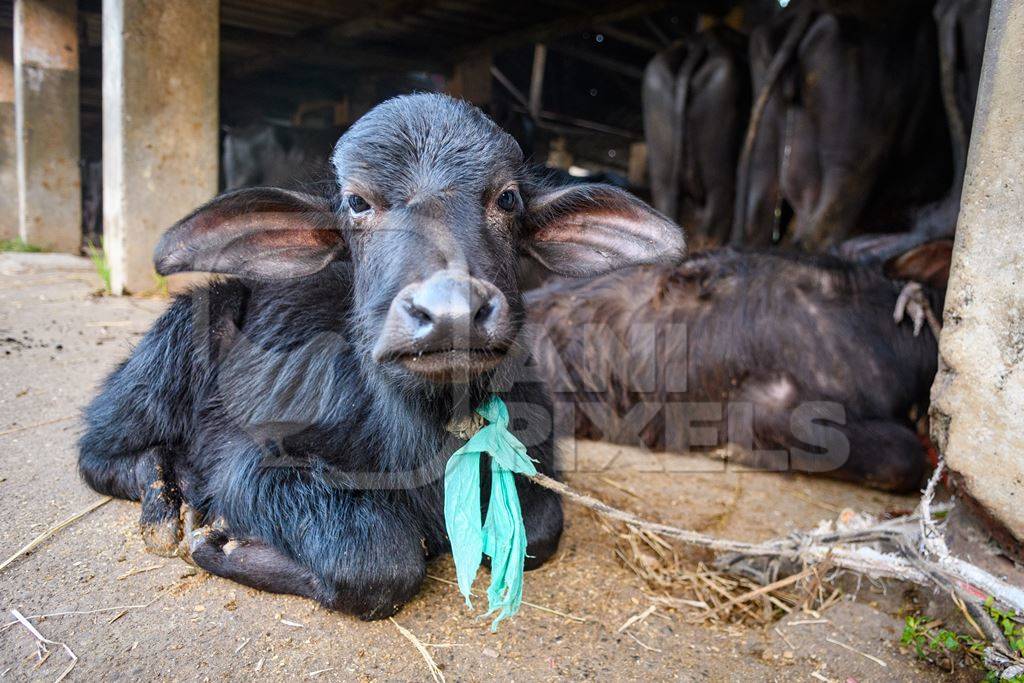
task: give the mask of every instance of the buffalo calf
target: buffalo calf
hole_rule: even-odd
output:
[[[528,294],[529,315],[539,328],[534,353],[557,399],[573,405],[576,436],[680,452],[734,444],[744,447],[742,462],[765,468],[816,472],[889,490],[908,491],[918,486],[925,463],[922,447],[907,415],[926,401],[937,363],[937,341],[926,329],[916,333],[912,323],[894,323],[893,314],[907,278],[919,271],[933,282],[943,269],[931,262],[949,258],[949,249],[935,249],[891,261],[888,275],[879,264],[858,265],[827,255],[813,256],[725,249],[696,255],[677,266],[651,266],[624,270],[585,282],[560,281]],[[921,292],[933,310],[941,310],[942,291],[925,286]]]
[[[158,272],[205,271],[239,276],[180,296],[109,378],[86,412],[87,429],[80,442],[79,468],[87,483],[99,492],[142,501],[142,526],[149,546],[172,553],[180,535],[179,508],[187,502],[191,526],[186,551],[205,570],[263,590],[303,595],[369,620],[389,616],[416,593],[425,575],[425,559],[448,548],[443,519],[443,471],[448,456],[460,445],[447,426],[463,421],[492,392],[507,401],[514,429],[541,473],[554,473],[552,430],[535,416],[551,414],[545,392],[515,351],[528,345],[519,339],[525,315],[515,266],[522,251],[562,275],[595,275],[627,264],[676,262],[683,253],[681,230],[625,191],[598,184],[549,189],[530,181],[517,143],[473,106],[444,96],[418,95],[391,99],[369,112],[342,136],[331,157],[338,184],[328,199],[270,187],[242,190],[218,197],[169,229],[156,249]],[[528,538],[528,568],[541,564],[555,551],[563,527],[559,497],[519,477],[517,484]]]

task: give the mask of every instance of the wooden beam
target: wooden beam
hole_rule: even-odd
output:
[[[647,146],[645,142],[632,142],[629,147],[628,170],[627,175],[629,183],[631,187],[647,187],[648,161]]]
[[[639,141],[643,139],[643,134],[639,131],[634,131],[561,114],[554,112],[542,110],[536,122],[539,128],[565,133],[579,133],[581,129],[623,138],[632,141]],[[510,110],[522,113],[529,113],[528,109],[513,105]]]
[[[224,69],[223,76],[225,80],[244,79],[288,63],[295,63],[328,68],[343,71],[355,71],[363,69],[388,70],[446,70],[446,61],[434,55],[420,53],[413,56],[396,48],[387,48],[336,44],[322,40],[318,42],[308,39],[299,40],[239,29],[225,26],[221,28],[222,42],[236,45],[251,46],[254,54],[248,58],[239,60]]]
[[[663,47],[660,42],[646,38],[643,36],[606,24],[595,26],[595,29],[603,34],[621,42],[655,53],[660,51]]]
[[[430,54],[407,55],[399,47],[389,48],[352,45],[367,33],[400,25],[401,17],[425,7],[422,0],[379,0],[371,3],[356,5],[354,11],[343,20],[287,37],[273,36],[222,25],[222,43],[254,41],[260,34],[258,54],[242,63],[233,66],[224,72],[224,78],[245,78],[290,62],[353,70],[376,66],[383,69],[404,70],[446,70],[446,61]]]
[[[233,111],[225,112],[231,116],[241,108],[253,103],[276,103],[294,106],[303,101],[328,97],[332,95],[342,96],[343,88],[332,84],[325,86],[302,82],[293,84],[240,81],[232,84],[224,84],[221,92],[223,99]]]
[[[625,4],[618,2],[603,2],[595,9],[565,16],[537,24],[515,31],[506,32],[498,36],[489,36],[478,43],[466,46],[456,51],[456,57],[484,49],[497,53],[503,50],[532,43],[547,42],[577,30],[588,28],[598,24],[613,23],[638,16],[646,15],[675,4],[672,0],[648,0],[644,2]]]
[[[589,50],[554,43],[549,46],[551,50],[578,60],[589,63],[634,79],[641,80],[643,76],[643,68],[613,58],[598,54]]]
[[[492,65],[491,70],[492,75],[524,109],[529,109],[529,102],[526,97],[505,74],[496,67]]]
[[[529,108],[531,116],[534,120],[538,120],[542,107],[543,87],[546,63],[547,48],[544,44],[539,43],[534,46],[534,51],[531,75],[529,99]]]
[[[486,106],[490,104],[492,93],[492,77],[491,73],[492,59],[489,52],[471,56],[455,65],[452,77],[448,84],[448,91],[452,96],[466,100],[478,106]]]
[[[643,22],[646,26],[662,45],[662,47],[666,47],[670,45],[671,41],[668,37],[662,30],[649,16],[643,17]]]

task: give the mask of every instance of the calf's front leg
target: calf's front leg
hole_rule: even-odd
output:
[[[227,530],[205,528],[194,531],[190,537],[191,557],[196,566],[214,574],[263,591],[298,595],[316,600],[327,608],[351,614],[365,620],[383,619],[394,614],[418,592],[426,573],[424,545],[415,524],[395,502],[375,493],[317,489],[296,481],[281,481],[271,486],[253,486],[253,492],[262,488],[264,497],[243,514],[231,508],[220,511],[227,523]]]

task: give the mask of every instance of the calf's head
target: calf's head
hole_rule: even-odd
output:
[[[339,140],[332,158],[337,178],[337,195],[330,200],[274,188],[255,188],[222,195],[173,226],[157,246],[156,263],[160,274],[188,271],[225,272],[259,280],[306,277],[339,260],[352,260],[355,336],[367,361],[387,375],[445,383],[476,376],[499,365],[518,332],[523,316],[517,269],[519,253],[528,253],[559,275],[590,276],[631,264],[675,262],[684,251],[682,230],[629,193],[602,184],[549,189],[530,182],[518,144],[474,106],[441,95],[413,95],[387,100],[363,117]]]

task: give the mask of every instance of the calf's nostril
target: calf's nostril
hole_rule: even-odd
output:
[[[474,323],[477,325],[481,325],[485,324],[492,313],[494,309],[494,305],[489,301],[483,303],[474,315]]]
[[[490,337],[501,332],[503,321],[506,317],[506,305],[503,297],[499,295],[495,295],[483,303],[475,313],[473,317],[473,325],[478,333]]]
[[[433,320],[431,314],[425,309],[412,302],[408,302],[406,308],[410,317],[418,323],[422,325],[432,324]]]

